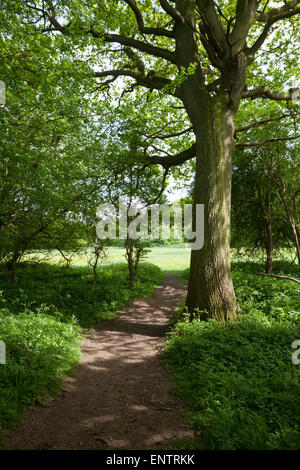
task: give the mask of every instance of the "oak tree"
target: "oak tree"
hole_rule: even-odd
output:
[[[59,40],[63,48],[85,50],[86,56],[95,54],[91,62],[94,76],[101,80],[102,86],[107,86],[120,77],[132,79],[132,88],[141,87],[172,96],[186,112],[190,125],[181,132],[193,132],[193,144],[173,155],[161,152],[148,154],[148,161],[169,168],[195,158],[194,204],[205,204],[205,246],[200,250],[193,250],[191,254],[190,276],[186,303],[189,310],[205,311],[220,321],[237,318],[238,309],[230,269],[230,222],[232,155],[235,129],[234,120],[242,99],[289,101],[295,96],[295,89],[284,90],[279,75],[272,65],[272,53],[280,54],[280,72],[285,75],[284,65],[288,68],[291,77],[295,69],[295,58],[297,54],[297,28],[300,9],[298,0],[283,1],[255,0],[154,0],[141,0],[63,1],[45,0],[41,1],[19,0],[13,6],[25,24],[30,16],[30,28]],[[271,88],[272,74],[275,78],[275,89]]]

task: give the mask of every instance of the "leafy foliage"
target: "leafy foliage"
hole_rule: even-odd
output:
[[[134,297],[142,297],[150,294],[154,286],[159,285],[163,275],[158,267],[142,262],[134,289],[130,289],[126,263],[98,268],[98,277],[97,284],[93,285],[93,274],[91,269],[84,267],[61,267],[53,265],[30,265],[20,266],[20,279],[18,287],[14,288],[9,282],[9,278],[7,272],[0,277],[0,286],[8,308],[13,313],[21,313],[25,307],[36,308],[44,304],[47,305],[48,314],[58,317],[64,322],[68,321],[74,316],[81,327],[92,327],[116,311]]]
[[[35,403],[47,404],[51,399],[51,394],[57,390],[63,375],[70,374],[73,366],[79,360],[80,354],[79,344],[81,327],[91,327],[111,316],[122,306],[132,298],[146,296],[150,294],[155,286],[161,282],[162,276],[160,269],[155,266],[145,263],[141,265],[134,289],[130,289],[126,263],[99,269],[99,282],[94,286],[91,270],[87,268],[69,268],[47,265],[28,265],[20,267],[20,288],[14,289],[3,271],[0,280],[2,295],[0,314],[0,339],[6,343],[6,365],[0,365],[0,428],[15,426],[24,410]]]
[[[297,397],[300,391],[300,367],[292,364],[292,342],[300,338],[300,299],[298,286],[286,281],[261,278],[248,274],[249,266],[238,262],[234,267],[233,273],[238,300],[244,312],[239,321],[220,324],[213,320],[202,322],[196,320],[192,322],[182,321],[177,324],[171,334],[165,356],[175,374],[178,388],[191,406],[191,420],[199,438],[196,443],[175,443],[176,448],[182,445],[187,448],[199,446],[204,449],[299,449],[300,441],[300,409]],[[281,272],[289,273],[286,265],[280,264]]]
[[[79,344],[80,334],[80,329],[74,318],[63,324],[56,316],[50,316],[46,306],[40,306],[34,312],[27,308],[19,315],[14,315],[6,308],[0,309],[0,338],[6,345],[6,364],[0,366],[0,427],[9,427],[17,424],[18,419],[25,408],[37,402],[44,404],[50,400],[49,393],[56,392],[61,380],[61,376],[70,373],[74,364],[79,360],[80,354]]]

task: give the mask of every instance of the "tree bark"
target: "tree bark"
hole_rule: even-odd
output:
[[[16,268],[16,262],[17,261],[13,260],[11,265],[12,269],[12,282],[15,287],[17,283]]]
[[[298,235],[297,228],[295,221],[292,215],[290,215],[289,219],[293,234],[296,251],[298,260],[298,264],[300,265],[300,244]]]
[[[272,223],[270,218],[269,217],[267,221],[266,234],[266,253],[267,257],[266,262],[266,274],[268,274],[272,273],[273,252],[273,244],[272,227]]]
[[[230,221],[231,199],[232,157],[234,126],[234,112],[227,106],[225,97],[221,98],[212,98],[208,96],[202,101],[201,110],[202,115],[197,124],[194,123],[197,149],[194,195],[194,204],[204,204],[205,211],[204,222],[204,247],[199,250],[191,250],[190,274],[186,304],[192,319],[195,311],[199,311],[201,320],[212,317],[220,321],[231,320],[236,320],[238,311],[231,273],[230,262]]]
[[[268,274],[272,273],[273,250],[273,240],[272,225],[271,202],[271,195],[270,172],[270,167],[268,170],[267,193],[267,205],[266,228],[266,252],[267,256],[266,265],[266,274]]]
[[[221,321],[237,319],[238,307],[235,295],[230,266],[230,221],[231,199],[232,157],[234,130],[234,117],[238,108],[245,86],[246,56],[242,51],[229,54],[226,39],[219,27],[214,22],[213,28],[224,51],[222,59],[220,86],[217,96],[213,96],[207,89],[201,67],[196,68],[195,73],[183,82],[179,92],[194,129],[196,144],[196,167],[194,191],[194,204],[204,204],[204,245],[202,249],[191,251],[190,273],[186,305],[192,319],[197,311],[201,319],[214,318]],[[199,63],[194,11],[196,3],[192,0],[176,0],[176,6],[186,21],[176,25],[176,59],[179,66],[187,67],[191,63]]]
[[[286,199],[286,189],[285,184],[282,178],[280,177],[279,176],[279,180],[281,183],[281,187],[277,192],[278,197],[281,203],[286,215],[286,218],[291,227],[294,240],[294,244],[296,249],[296,253],[298,261],[299,266],[300,264],[300,245],[298,233],[297,224],[292,212],[291,211],[289,207],[288,203]]]

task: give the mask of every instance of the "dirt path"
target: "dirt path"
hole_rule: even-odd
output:
[[[59,396],[54,399],[49,407],[38,406],[27,413],[17,430],[7,432],[4,441],[0,441],[0,449],[167,449],[168,440],[192,437],[192,433],[183,421],[183,417],[185,410],[183,404],[176,395],[169,375],[165,369],[159,352],[168,326],[185,291],[184,285],[168,275],[150,299],[135,299],[128,307],[124,308],[116,319],[105,322],[89,336],[84,337],[82,345],[83,355],[74,375],[66,380]]]

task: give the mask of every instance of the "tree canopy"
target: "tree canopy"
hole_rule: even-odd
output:
[[[43,170],[35,153],[55,155],[55,145],[61,149],[81,156],[83,149],[79,144],[94,136],[84,150],[91,152],[92,168],[100,154],[95,127],[106,133],[103,123],[108,122],[111,134],[120,135],[108,117],[110,113],[127,121],[130,127],[129,148],[132,160],[125,157],[127,168],[142,168],[144,184],[160,176],[164,185],[169,172],[182,179],[182,170],[177,166],[183,164],[187,182],[194,172],[193,194],[194,204],[205,204],[205,244],[203,249],[192,251],[187,306],[191,313],[196,309],[221,320],[236,318],[238,309],[230,272],[230,228],[232,153],[234,148],[258,148],[270,143],[293,141],[299,137],[297,126],[282,129],[283,134],[260,135],[255,132],[262,126],[291,119],[299,97],[297,80],[300,1],[238,0],[232,2],[221,0],[155,0],[106,0],[102,2],[69,0],[17,0],[13,4],[3,0],[0,17],[2,66],[1,73],[7,85],[10,116],[4,118],[4,132],[11,127],[14,134],[18,134],[18,147],[25,133],[33,137],[25,145],[36,170]],[[123,158],[113,143],[114,151],[120,157],[110,163],[112,168],[118,168]],[[102,115],[92,120],[85,130],[83,114]],[[20,107],[24,98],[25,122],[14,106]],[[82,181],[81,176],[74,188],[75,194]],[[160,165],[162,170],[151,169],[151,165]],[[7,136],[7,150],[13,141]],[[16,97],[9,100],[14,88]],[[108,134],[105,144],[110,149]],[[19,104],[13,104],[18,95]],[[77,135],[72,142],[71,134]],[[44,130],[47,121],[47,136]]]

